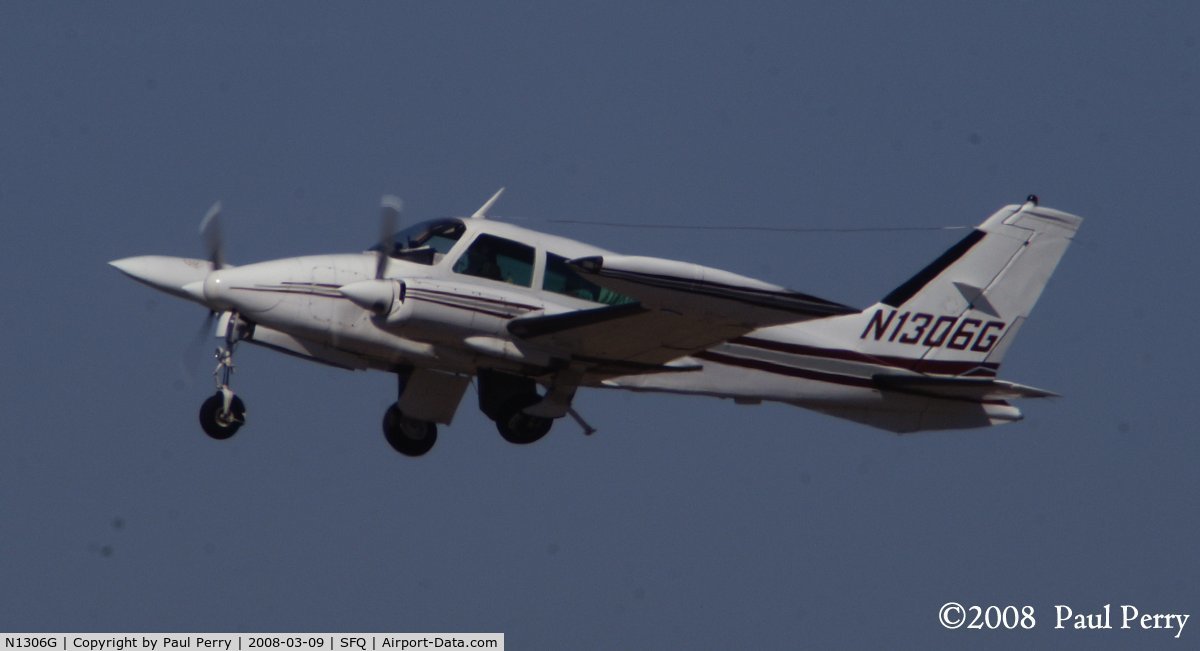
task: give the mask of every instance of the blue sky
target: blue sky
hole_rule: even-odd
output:
[[[1200,612],[1193,394],[1195,310],[1191,300],[1200,163],[1200,15],[1190,3],[650,3],[358,3],[0,4],[0,213],[6,226],[0,268],[9,282],[0,322],[8,336],[0,449],[0,610],[5,630],[188,630],[503,631],[513,648],[811,647],[1162,647],[1186,643],[1160,631],[1052,631],[1053,604],[1089,609],[1122,602],[1165,612]],[[1063,399],[1025,403],[1026,421],[1003,428],[900,438],[790,407],[589,391],[576,404],[601,432],[587,439],[568,422],[528,449],[507,445],[468,400],[431,455],[415,461],[390,452],[378,427],[395,385],[388,375],[339,372],[243,346],[235,383],[252,421],[235,439],[217,444],[200,433],[195,412],[211,388],[205,347],[190,348],[204,311],[128,281],[104,262],[136,254],[202,255],[196,225],[214,199],[224,201],[227,253],[232,262],[366,248],[376,236],[379,195],[402,195],[408,219],[470,213],[502,184],[509,190],[494,212],[607,248],[715,265],[853,305],[869,305],[956,240],[958,232],[798,234],[632,231],[537,221],[564,219],[809,227],[970,225],[1029,194],[1088,219],[1006,361],[1002,376],[1062,393]],[[943,631],[936,609],[949,602],[1036,606],[1040,623],[1033,633]]]

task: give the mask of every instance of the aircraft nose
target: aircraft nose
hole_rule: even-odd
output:
[[[156,289],[188,300],[198,300],[198,296],[184,288],[194,283],[203,281],[212,272],[212,264],[206,260],[165,256],[137,256],[111,261],[109,264],[131,278]]]

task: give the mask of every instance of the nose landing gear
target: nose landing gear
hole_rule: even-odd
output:
[[[245,405],[241,398],[235,395],[229,384],[234,369],[233,354],[236,344],[245,334],[245,329],[249,325],[239,319],[237,313],[224,313],[220,322],[225,328],[225,344],[217,349],[215,356],[218,362],[213,374],[217,387],[216,393],[204,401],[199,412],[200,424],[205,433],[213,439],[224,440],[233,436],[245,422]]]
[[[207,435],[216,440],[224,440],[232,437],[245,422],[245,406],[242,399],[233,394],[227,387],[222,387],[212,396],[205,400],[200,409],[199,416],[201,427]]]

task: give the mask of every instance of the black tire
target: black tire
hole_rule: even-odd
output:
[[[540,401],[540,397],[535,394],[512,399],[501,409],[495,422],[500,435],[507,441],[514,444],[525,445],[533,443],[541,439],[549,432],[553,425],[553,419],[531,415],[523,413],[524,409]]]
[[[233,396],[230,405],[230,414],[225,418],[221,418],[220,413],[223,407],[224,399],[221,391],[205,400],[200,409],[199,416],[200,423],[205,433],[210,437],[217,440],[224,440],[233,436],[245,422],[245,406],[240,397]]]
[[[383,429],[385,437],[390,446],[398,452],[407,456],[416,457],[421,456],[430,451],[437,439],[437,427],[435,423],[413,419],[405,416],[394,403],[385,413],[383,421]]]

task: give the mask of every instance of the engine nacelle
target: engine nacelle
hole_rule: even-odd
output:
[[[350,283],[339,288],[341,294],[356,305],[372,313],[377,323],[389,329],[415,329],[420,332],[410,330],[409,334],[435,340],[443,338],[458,342],[463,334],[485,334],[503,328],[504,320],[486,317],[476,304],[480,299],[460,292],[456,285],[418,278],[405,281],[394,279],[374,279]]]

